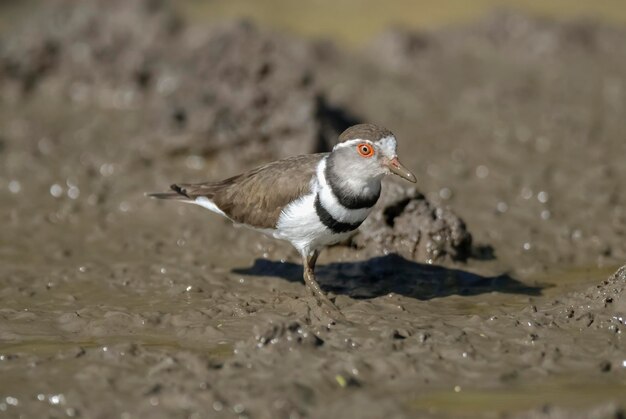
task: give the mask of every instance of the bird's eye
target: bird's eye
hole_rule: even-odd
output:
[[[362,143],[357,146],[357,149],[360,155],[364,157],[370,157],[374,155],[374,151],[373,147],[369,144],[365,143]]]

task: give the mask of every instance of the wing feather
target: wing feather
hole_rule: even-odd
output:
[[[205,197],[209,199],[232,220],[258,228],[275,228],[280,214],[284,207],[310,190],[311,182],[319,162],[328,153],[322,153],[293,157],[273,162],[236,176],[217,182],[208,182],[192,184],[172,184],[172,190],[181,195],[193,200],[199,197]]]

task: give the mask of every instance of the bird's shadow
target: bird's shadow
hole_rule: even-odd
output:
[[[421,300],[425,300],[452,295],[460,295],[467,296],[493,292],[539,296],[545,286],[533,286],[525,284],[506,274],[489,277],[457,269],[451,269],[439,266],[416,263],[396,254],[390,254],[385,256],[375,257],[365,261],[332,263],[325,265],[318,265],[315,270],[318,281],[325,290],[355,298],[372,298],[393,293]],[[265,259],[257,259],[252,267],[232,269],[234,273],[253,276],[271,276],[280,277],[292,282],[302,282],[302,266],[296,263],[272,261]]]

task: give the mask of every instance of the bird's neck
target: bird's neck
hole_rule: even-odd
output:
[[[380,195],[381,189],[381,177],[366,178],[360,177],[358,173],[342,173],[335,168],[327,157],[320,162],[317,172],[317,178],[320,189],[329,189],[332,193],[343,206],[349,209],[371,208],[377,201]]]

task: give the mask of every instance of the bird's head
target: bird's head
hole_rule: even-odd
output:
[[[415,184],[417,178],[399,162],[397,154],[397,142],[395,136],[387,129],[371,124],[359,124],[346,129],[339,137],[340,142],[334,147],[331,156],[331,161],[336,170],[364,179],[379,179],[383,176],[392,173]]]

